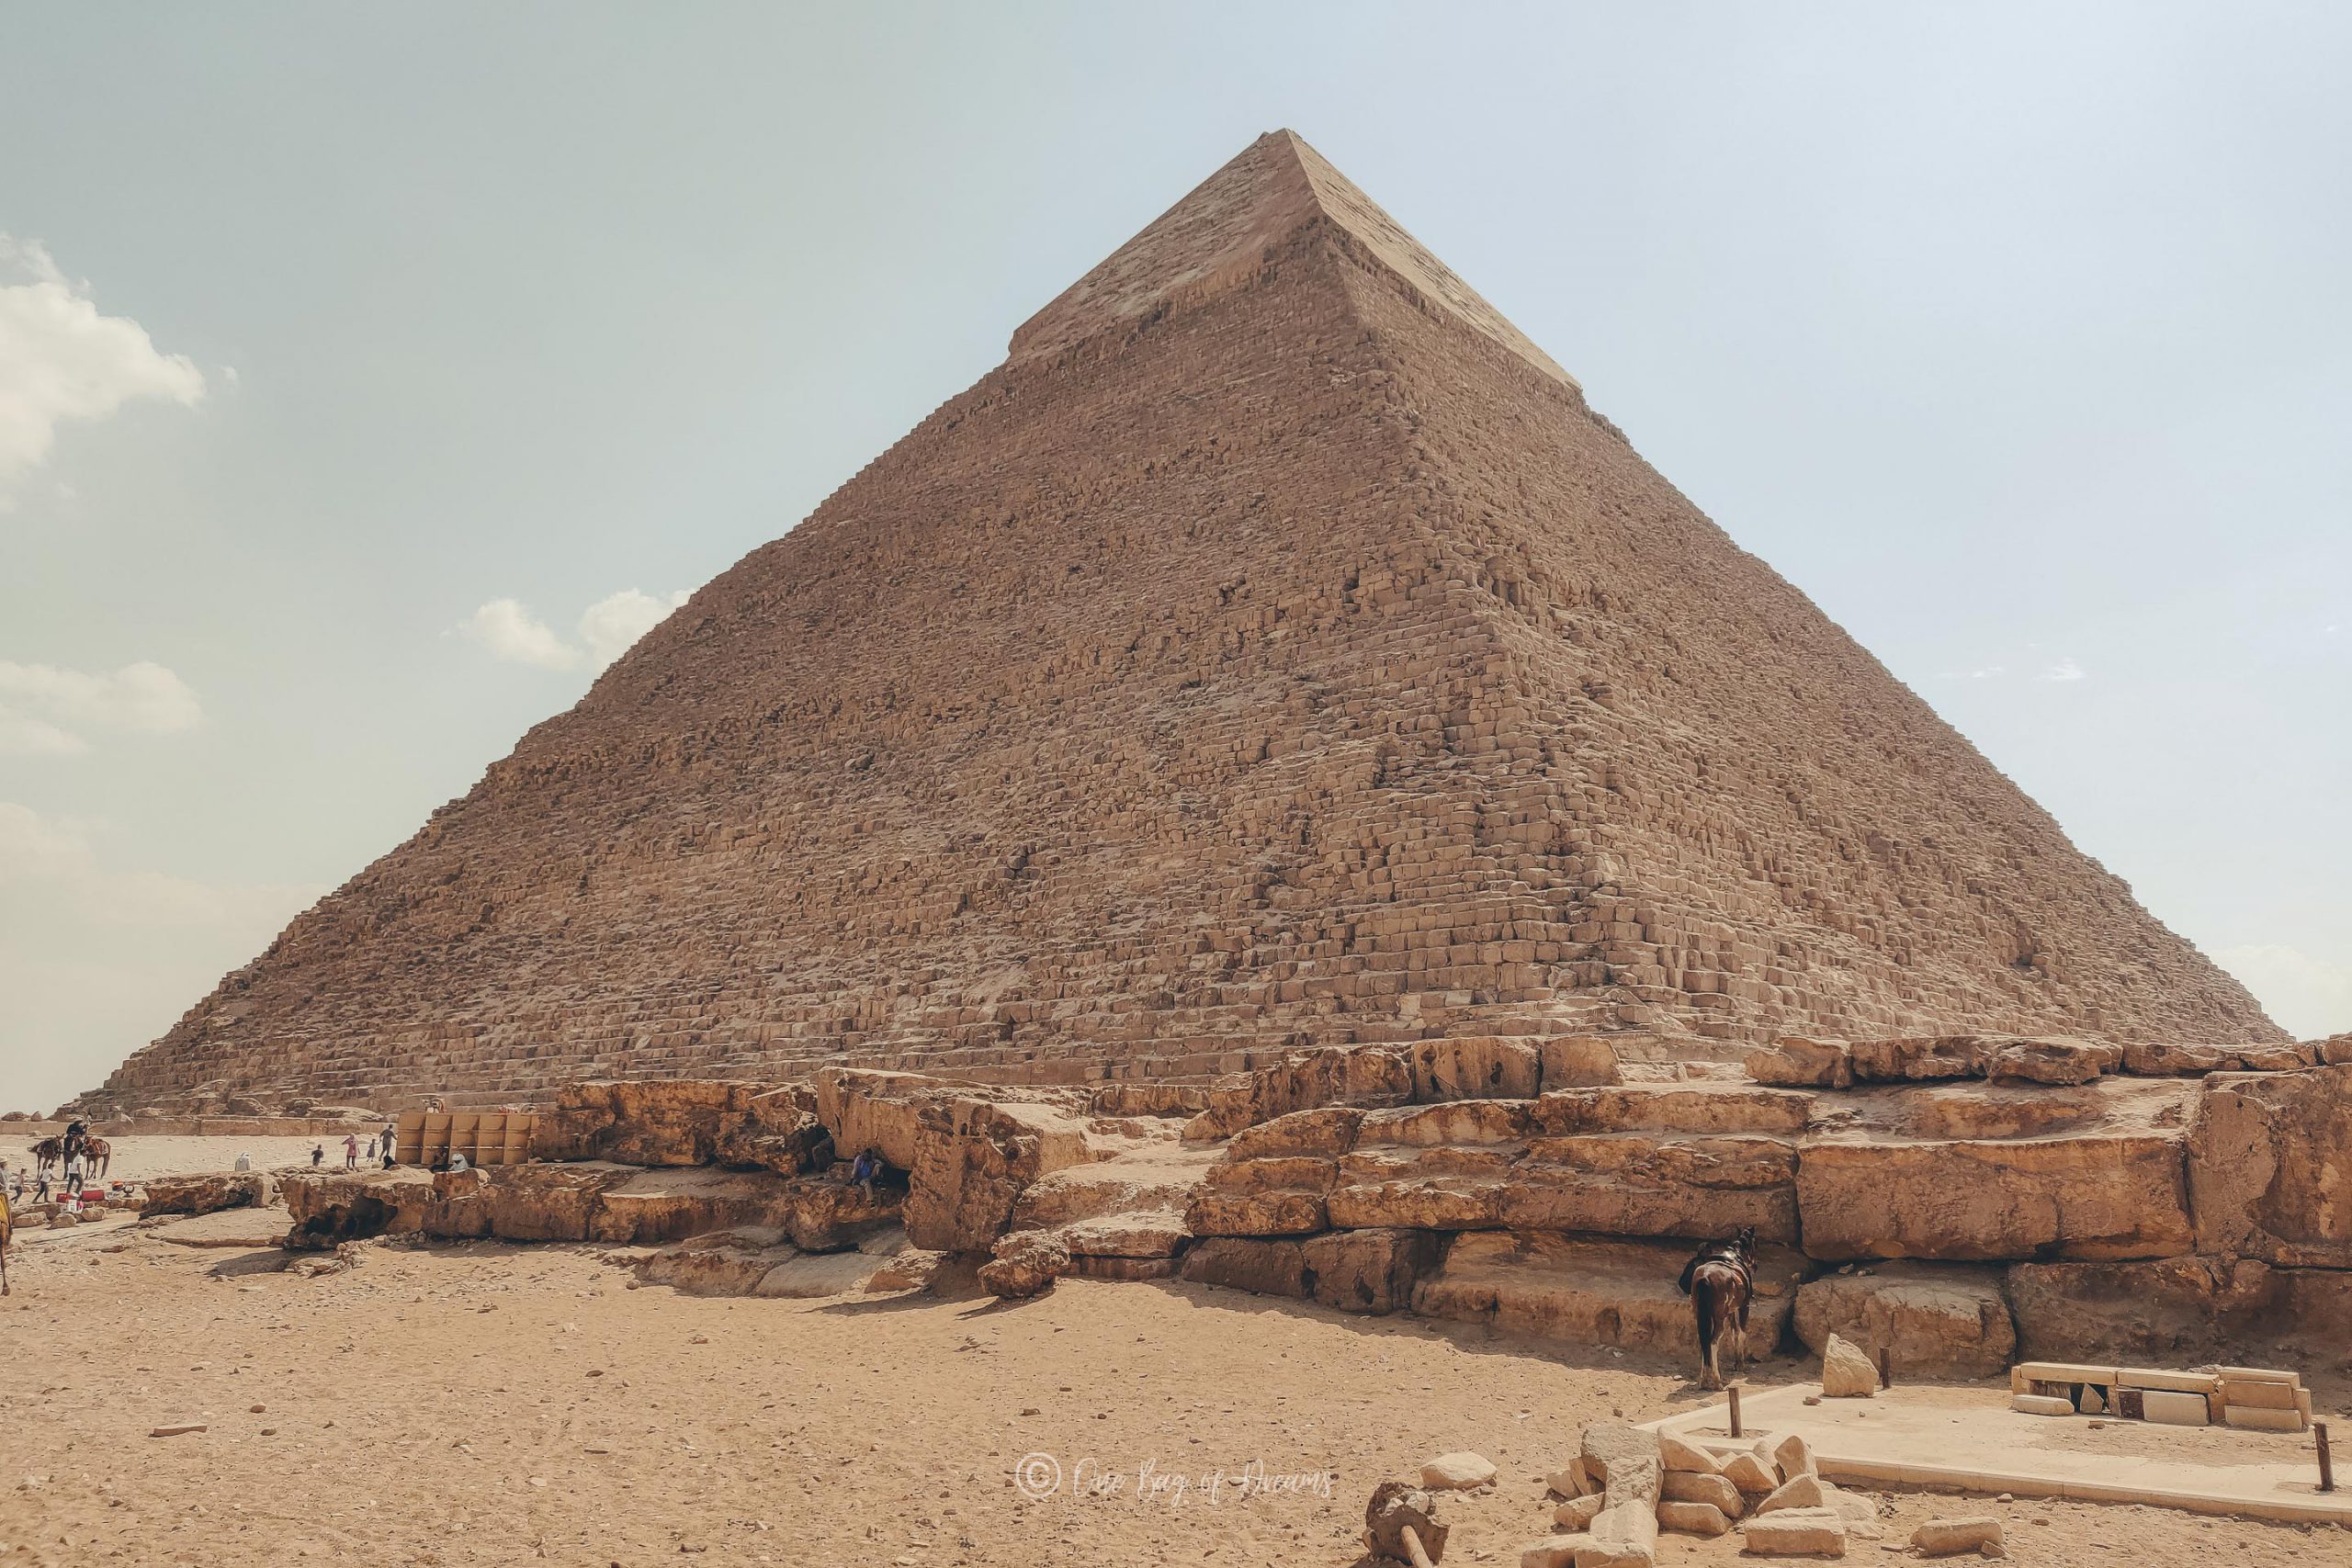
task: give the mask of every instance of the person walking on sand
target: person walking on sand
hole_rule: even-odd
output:
[[[322,1166],[324,1156],[323,1142],[314,1145],[310,1156],[311,1168],[315,1170]]]
[[[356,1170],[358,1166],[358,1146],[356,1134],[347,1134],[345,1141],[345,1170]]]

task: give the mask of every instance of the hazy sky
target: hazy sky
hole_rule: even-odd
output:
[[[118,6],[0,4],[0,1108],[52,1106],[157,1033],[303,906],[411,832],[686,591],[782,531],[936,405],[986,372],[1023,319],[1263,130],[1295,127],[1581,379],[1595,405],[1737,540],[1792,579],[2058,817],[2074,837],[2307,1037],[2352,1021],[2352,7],[2341,6]]]

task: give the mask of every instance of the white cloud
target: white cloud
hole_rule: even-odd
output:
[[[51,1105],[97,1084],[120,1058],[162,1032],[226,972],[258,954],[291,918],[327,891],[322,886],[274,883],[206,883],[150,871],[117,871],[104,863],[94,826],[0,800],[0,1059],[9,1064],[6,1110]]]
[[[2283,944],[2245,944],[2220,949],[2213,953],[2215,960],[2254,992],[2272,1019],[2301,1039],[2313,1039],[2352,1030],[2352,963],[2319,958],[2296,947]]]
[[[202,709],[196,694],[174,671],[152,661],[139,661],[112,671],[92,672],[0,660],[0,754],[63,755],[88,750],[80,731],[94,728],[141,734],[172,734],[193,728],[201,722]]]
[[[620,591],[589,606],[577,621],[577,644],[566,640],[515,599],[503,598],[481,604],[460,629],[499,659],[548,670],[605,669],[688,598],[687,591],[677,591],[664,599],[632,588]]]
[[[687,601],[687,592],[678,590],[664,600],[632,589],[623,590],[590,606],[582,615],[578,629],[593,660],[599,670],[615,661],[650,630]]]
[[[2045,667],[2036,678],[2041,681],[2063,682],[2079,681],[2086,678],[2086,672],[2077,661],[2070,658],[2064,658]]]
[[[498,659],[552,670],[568,670],[581,663],[582,655],[514,598],[500,598],[481,604],[462,628]]]
[[[1990,666],[1963,671],[1943,672],[1941,678],[1951,680],[1983,680],[1998,678],[2007,673],[2005,666]]]
[[[39,243],[18,242],[0,233],[0,504],[5,504],[7,485],[48,458],[61,422],[103,420],[134,399],[153,398],[192,406],[205,394],[205,377],[189,358],[158,352],[145,329],[130,318],[101,315],[85,286],[66,278]]]

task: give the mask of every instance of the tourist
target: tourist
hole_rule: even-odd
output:
[[[347,1170],[356,1170],[358,1164],[358,1146],[356,1134],[347,1134],[345,1141],[345,1164],[344,1168]]]
[[[395,1128],[393,1123],[387,1122],[380,1134],[386,1166],[390,1167],[393,1156],[395,1141]]]
[[[874,1187],[879,1169],[880,1162],[873,1150],[869,1148],[860,1152],[854,1162],[851,1174],[851,1180],[861,1187],[869,1203],[874,1198]]]
[[[324,1156],[323,1142],[314,1145],[310,1156],[312,1168],[317,1169],[322,1166]]]
[[[469,1163],[463,1152],[453,1149],[449,1154],[447,1168],[451,1173],[462,1172],[469,1168]]]
[[[245,1151],[240,1151],[235,1159],[233,1166],[234,1171],[241,1174],[250,1172],[253,1168],[251,1155]]]

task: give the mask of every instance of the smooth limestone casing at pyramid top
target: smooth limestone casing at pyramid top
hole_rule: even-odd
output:
[[[2246,991],[2158,923],[2030,800],[1792,586],[1734,545],[1588,409],[1578,385],[1295,137],[1266,135],[1018,331],[1006,363],[931,416],[790,531],[715,580],[412,839],[315,907],[89,1099],[120,1108],[234,1094],[333,1099],[431,1089],[513,1098],[583,1077],[781,1076],[820,1059],[1040,1077],[1203,1074],[1255,1049],[1498,1029],[1640,1028],[1705,1040],[1977,1028],[2176,1041],[2280,1039]]]

